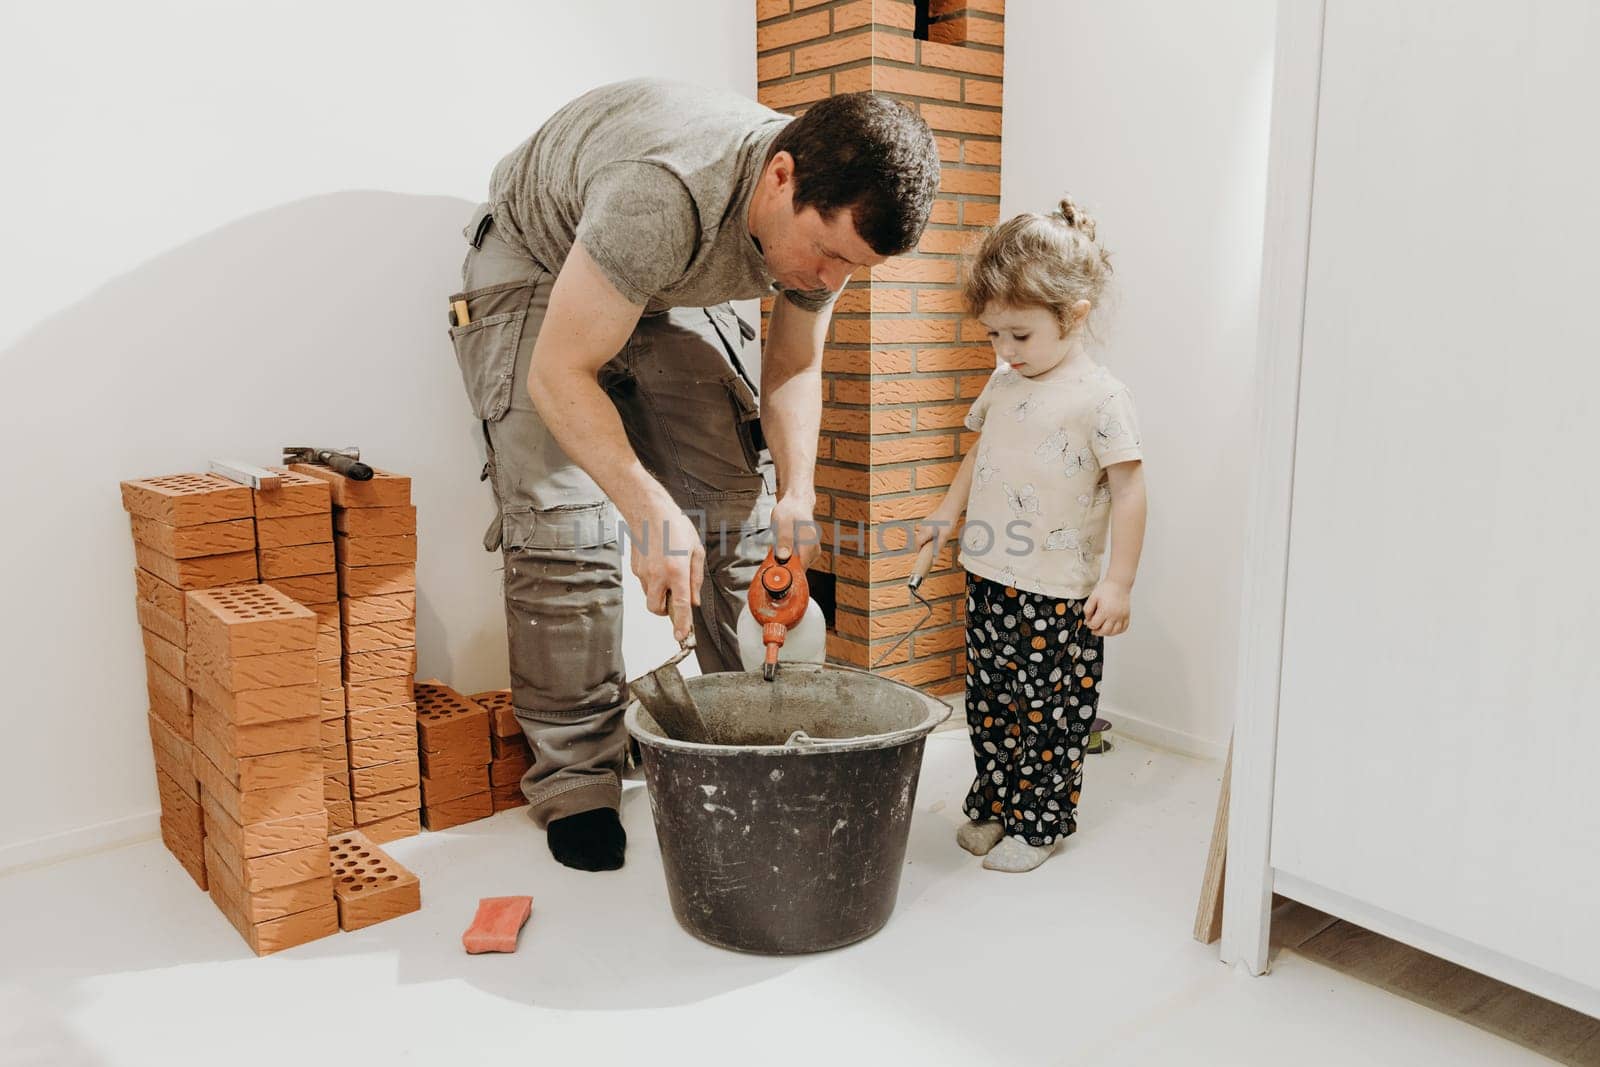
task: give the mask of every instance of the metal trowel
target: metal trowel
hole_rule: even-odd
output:
[[[628,683],[630,690],[670,739],[694,742],[709,741],[706,726],[677,666],[697,647],[692,630],[680,643],[679,651],[660,666]]]

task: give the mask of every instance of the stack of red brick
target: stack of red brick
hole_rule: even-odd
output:
[[[315,613],[269,586],[257,585],[190,592],[187,597],[188,638],[186,664],[194,701],[194,770],[201,783],[205,826],[205,871],[213,900],[259,955],[336,933],[338,922],[328,855],[328,819],[323,799],[316,656],[317,626]]]
[[[416,512],[410,501],[410,478],[379,470],[367,481],[351,480],[326,467],[296,463],[291,470],[325,482],[331,494],[342,640],[347,752],[353,821],[371,841],[382,843],[418,832],[421,802],[412,685],[416,667],[415,562],[417,557]]]
[[[422,823],[430,830],[440,830],[490,816],[494,810],[490,788],[489,767],[492,757],[489,716],[485,708],[437,680],[427,680],[415,685],[417,744],[421,763]]]
[[[143,635],[149,700],[149,726],[156,765],[162,840],[201,888],[207,888],[203,844],[202,789],[193,770],[192,705],[186,666],[187,624],[184,591],[256,580],[255,540],[250,490],[220,477],[201,474],[180,474],[121,483],[122,504],[130,516],[136,559],[137,612]]]
[[[349,932],[420,909],[420,884],[416,876],[398,864],[359,830],[334,835],[327,843],[328,862],[331,869],[340,928]]]
[[[354,824],[346,743],[345,703],[342,675],[337,583],[330,489],[325,481],[283,468],[271,468],[280,478],[279,488],[254,491],[258,562],[261,579],[317,614],[316,657],[320,715],[319,743],[324,767],[324,798],[331,832],[349,830]]]
[[[510,690],[495,690],[473,694],[471,698],[488,712],[490,719],[492,761],[490,765],[491,795],[495,812],[525,805],[527,800],[521,789],[521,778],[532,765],[532,754],[527,740],[517,719]]]

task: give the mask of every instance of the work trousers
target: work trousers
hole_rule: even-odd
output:
[[[1103,667],[1103,639],[1091,632],[1084,618],[1084,600],[1056,598],[1011,587],[969,573],[967,579],[967,645],[966,708],[977,773],[963,807],[972,821],[1000,821],[1007,836],[1021,837],[1030,845],[1045,846],[1075,831],[1086,743],[1095,719]]]
[[[487,460],[481,475],[492,487],[497,510],[483,546],[501,551],[513,705],[535,756],[521,784],[537,824],[618,803],[627,736],[622,717],[629,698],[622,653],[623,595],[618,515],[613,504],[548,431],[528,392],[530,360],[556,278],[513,240],[498,232],[488,205],[482,205],[463,231],[468,240],[462,291],[450,300],[466,302],[469,322],[450,329],[473,414],[483,423]],[[600,371],[598,381],[616,408],[638,458],[701,530],[706,552],[705,584],[692,621],[702,673],[741,669],[735,623],[766,550],[776,478],[760,429],[758,387],[740,356],[755,334],[726,303],[712,308],[680,308],[642,317],[627,343]],[[651,551],[658,551],[663,531],[651,530]],[[625,536],[642,543],[646,532],[629,530]]]

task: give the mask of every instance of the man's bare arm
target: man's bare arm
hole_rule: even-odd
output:
[[[699,603],[705,553],[693,523],[681,511],[664,486],[647,471],[630,444],[618,412],[598,382],[598,372],[626,343],[644,309],[625,298],[602,272],[581,243],[574,244],[557,278],[533,353],[527,387],[536,410],[566,454],[600,486],[627,522],[632,539],[632,569],[644,585],[649,611],[664,615],[669,591],[676,634],[681,640],[690,630],[690,605]],[[678,555],[666,556],[659,547],[665,543]]]
[[[823,347],[832,306],[817,312],[806,311],[780,296],[775,301],[761,367],[762,425],[778,476],[778,505],[774,512],[775,544],[795,544],[794,524],[814,522],[816,457],[821,415]],[[809,565],[820,551],[814,539],[799,538],[802,562]]]

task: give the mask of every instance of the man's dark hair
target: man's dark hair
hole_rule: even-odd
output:
[[[878,255],[897,255],[915,247],[927,222],[940,181],[940,165],[933,135],[922,118],[900,102],[872,92],[857,92],[820,100],[780,132],[767,157],[786,150],[795,160],[794,210],[810,206],[829,220],[841,209],[849,209],[857,233]]]

